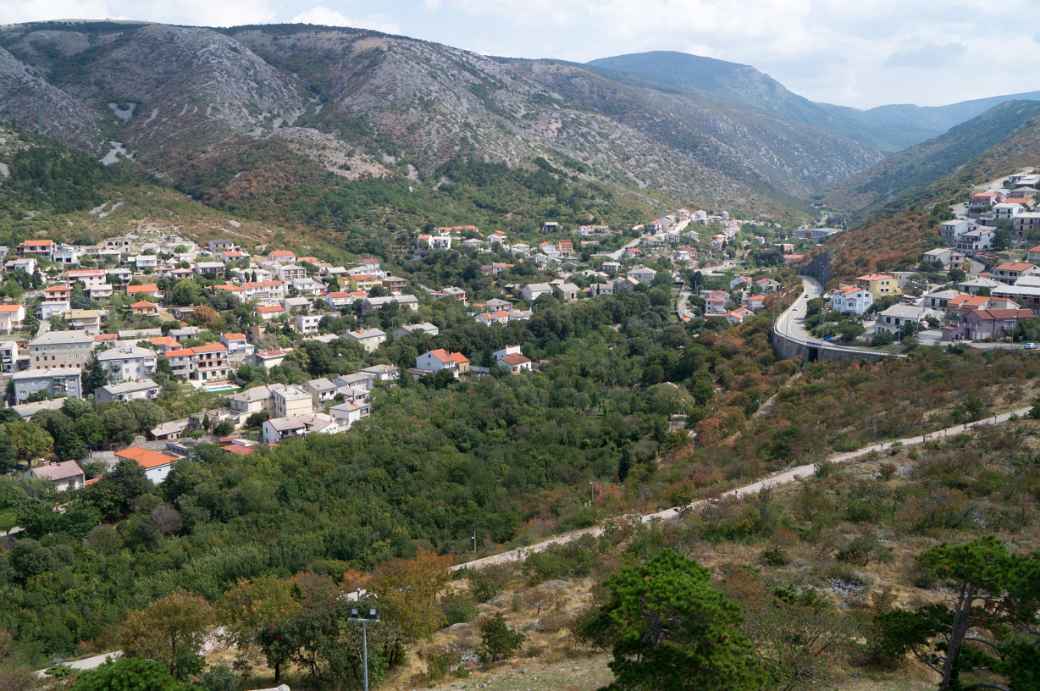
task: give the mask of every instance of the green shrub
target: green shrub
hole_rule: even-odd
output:
[[[455,671],[461,663],[461,656],[456,652],[441,648],[435,648],[424,655],[427,666],[427,671],[425,675],[425,680],[427,684],[432,684],[444,678]]]
[[[471,572],[468,576],[472,597],[479,603],[488,602],[498,595],[504,588],[510,577],[511,573],[509,567],[489,567]]]
[[[551,548],[530,555],[524,563],[523,568],[524,576],[532,586],[548,580],[588,576],[596,562],[595,540],[589,536],[573,542]]]
[[[864,566],[873,561],[886,561],[890,556],[890,550],[882,545],[876,536],[871,534],[865,534],[856,537],[837,552],[836,557],[839,561],[850,564]]]
[[[493,617],[485,620],[481,623],[481,644],[480,655],[485,664],[496,662],[512,656],[520,647],[525,639],[523,634],[511,628],[500,613]]]
[[[762,552],[761,561],[768,566],[779,567],[787,565],[790,560],[785,550],[780,545],[772,545]]]
[[[441,604],[447,625],[451,625],[459,623],[468,623],[474,620],[478,613],[475,600],[471,595],[460,593],[456,593],[445,597],[441,600]]]

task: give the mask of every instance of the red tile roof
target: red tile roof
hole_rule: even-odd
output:
[[[141,467],[146,470],[171,464],[177,461],[178,457],[170,455],[144,448],[136,447],[130,447],[114,453],[116,457],[136,462]]]
[[[210,352],[227,352],[226,346],[220,343],[209,343],[199,346],[195,346],[190,349],[194,354],[198,354]]]
[[[992,308],[994,309],[976,310],[973,314],[976,319],[986,321],[1009,320],[1018,320],[1031,319],[1033,316],[1032,310],[1026,309]]]
[[[150,293],[154,293],[159,291],[157,284],[152,283],[150,284],[131,285],[127,286],[127,294]]]

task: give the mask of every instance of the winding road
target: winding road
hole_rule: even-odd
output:
[[[814,337],[804,325],[804,320],[807,313],[807,302],[822,295],[822,287],[819,282],[809,276],[801,276],[803,290],[797,299],[779,316],[774,324],[774,331],[779,335],[787,339],[804,345],[825,348],[832,351],[838,351],[867,354],[875,357],[880,356],[901,358],[906,356],[900,354],[890,353],[872,348],[842,345],[838,343],[827,341]]]

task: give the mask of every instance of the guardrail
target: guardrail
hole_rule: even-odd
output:
[[[780,321],[789,318],[790,306],[773,323],[771,331],[771,342],[778,355],[783,358],[800,358],[808,362],[823,360],[828,361],[853,361],[857,360],[876,361],[891,358],[905,358],[905,355],[885,352],[862,347],[844,346],[814,339],[805,339],[790,335],[779,328]]]

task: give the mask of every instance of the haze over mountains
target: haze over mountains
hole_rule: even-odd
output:
[[[591,61],[589,65],[607,74],[640,82],[664,89],[700,94],[766,111],[788,120],[799,122],[854,139],[886,151],[896,151],[932,138],[1005,102],[1016,100],[1040,100],[1040,91],[1035,91],[974,100],[935,107],[923,107],[910,104],[888,105],[865,110],[811,101],[790,91],[768,75],[751,66],[675,52],[661,51],[617,56]]]
[[[49,22],[8,26],[0,30],[0,116],[20,127],[41,133],[110,161],[132,157],[146,172],[193,190],[247,188],[262,193],[266,186],[299,183],[304,169],[330,172],[342,179],[404,177],[436,184],[442,166],[456,159],[478,159],[531,168],[539,160],[586,180],[693,202],[751,208],[790,209],[871,169],[893,151],[927,140],[1003,101],[1040,97],[1040,92],[930,108],[891,106],[864,111],[808,101],[753,67],[677,53],[649,53],[608,58],[583,65],[551,60],[519,60],[488,57],[438,44],[362,30],[294,25],[272,25],[218,29],[112,22]]]

